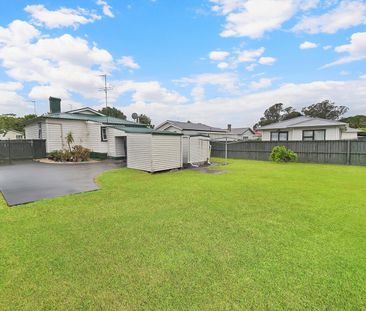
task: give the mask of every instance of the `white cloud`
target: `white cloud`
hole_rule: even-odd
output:
[[[132,99],[134,102],[141,103],[149,104],[149,103],[174,105],[179,104],[184,104],[187,100],[185,97],[174,91],[171,91],[161,86],[161,85],[158,81],[138,82],[130,80],[126,80],[124,81],[114,81],[113,84],[114,96],[117,98],[122,95],[128,93],[132,93]]]
[[[102,6],[103,14],[109,17],[113,18],[114,16],[114,15],[111,9],[112,9],[111,7],[106,1],[102,0],[97,0],[96,3],[97,5]]]
[[[332,46],[331,45],[327,45],[323,47],[324,50],[328,50],[332,49]]]
[[[12,82],[0,82],[0,90],[5,91],[16,91],[22,89],[23,87],[22,83],[18,82],[10,81]]]
[[[321,33],[327,33],[331,34],[336,32],[341,29],[345,29],[356,26],[366,23],[366,3],[363,1],[356,1],[342,0],[338,7],[333,10],[322,15],[316,16],[307,16],[303,17],[297,25],[296,24],[292,31],[300,32],[304,32],[312,34]]]
[[[94,46],[89,46],[88,42],[84,39],[74,37],[68,34],[53,38],[43,38],[37,30],[31,25],[24,22],[15,21],[8,26],[8,28],[0,28],[0,58],[1,64],[10,78],[20,82],[28,82],[35,83],[28,95],[37,98],[46,98],[51,95],[56,95],[49,92],[60,94],[64,97],[70,97],[72,93],[77,93],[88,99],[102,98],[102,94],[98,94],[97,90],[103,84],[99,75],[104,72],[109,73],[115,66],[113,58],[109,52]]]
[[[40,32],[33,26],[26,22],[18,20],[15,20],[9,24],[7,28],[5,28],[0,26],[0,48],[2,45],[15,46],[20,46],[28,43],[35,38],[40,37]]]
[[[49,28],[53,28],[72,27],[77,28],[80,24],[84,24],[91,23],[95,21],[100,19],[101,17],[94,13],[85,9],[79,8],[77,9],[63,8],[53,11],[48,10],[44,5],[28,5],[24,8],[26,12],[31,14],[33,23],[40,26],[43,25]]]
[[[16,91],[20,90],[23,87],[21,83],[11,81],[13,82],[0,82],[0,114],[12,113],[21,114],[27,111],[28,105],[24,98],[22,96],[18,95]]]
[[[262,78],[258,81],[255,81],[251,82],[250,86],[251,88],[256,90],[270,87],[272,84],[272,79],[266,78]]]
[[[251,64],[247,66],[246,65],[246,70],[250,72],[254,71],[256,66],[258,65],[256,64]]]
[[[134,58],[131,56],[123,56],[116,62],[119,64],[129,69],[134,70],[141,68],[139,64],[135,62]]]
[[[362,60],[366,59],[366,32],[358,32],[360,33],[355,33],[351,36],[351,40],[350,44],[339,46],[335,48],[335,51],[339,53],[346,53],[349,55],[344,57],[343,57],[338,60],[324,66],[322,67],[325,68],[330,67],[335,65],[339,65]]]
[[[222,61],[226,59],[230,54],[229,52],[221,51],[213,51],[209,53],[209,58],[212,60],[218,61]]]
[[[238,54],[236,62],[238,63],[247,62],[252,62],[256,61],[258,57],[259,57],[264,53],[265,49],[266,48],[262,47],[254,50],[249,50],[239,51]]]
[[[211,10],[225,16],[226,20],[225,29],[221,32],[221,36],[226,37],[239,37],[246,36],[252,38],[260,38],[267,32],[281,28],[282,24],[291,18],[300,10],[307,10],[317,6],[320,1],[316,0],[236,0],[210,0],[214,5]]]
[[[258,62],[263,65],[273,65],[276,61],[276,59],[272,57],[261,57]]]
[[[312,49],[318,47],[318,44],[312,42],[306,41],[302,43],[301,43],[299,47],[301,49]]]
[[[220,62],[217,66],[218,68],[223,70],[228,68],[229,66],[230,65],[226,62]]]
[[[220,91],[231,94],[237,92],[238,88],[238,78],[237,74],[231,73],[205,73],[207,74],[202,74],[194,76],[181,78],[182,79],[175,80],[175,82],[183,86],[193,85],[203,87],[209,85],[218,87]]]
[[[223,127],[230,123],[234,126],[240,126],[253,125],[263,114],[264,110],[274,103],[281,102],[292,106],[298,109],[323,100],[328,99],[334,101],[338,104],[349,106],[352,114],[359,114],[364,113],[364,100],[366,97],[366,79],[361,80],[347,81],[318,81],[297,84],[293,83],[285,84],[277,88],[269,90],[256,90],[256,92],[234,97],[228,96],[218,97],[211,99],[174,104],[165,104],[157,102],[151,104],[139,102],[121,108],[129,114],[135,111],[145,113],[152,117],[154,123],[157,124],[168,119],[190,120]],[[199,93],[199,89],[195,90]]]

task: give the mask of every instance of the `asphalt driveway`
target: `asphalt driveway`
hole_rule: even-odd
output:
[[[121,163],[105,161],[105,162],[86,164],[47,164],[35,162],[29,162],[17,163],[12,165],[0,166],[0,189],[9,206],[27,203],[42,199],[96,190],[99,188],[94,181],[96,176],[105,171],[121,167]]]

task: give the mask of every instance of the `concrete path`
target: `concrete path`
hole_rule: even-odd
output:
[[[105,161],[100,163],[86,164],[48,164],[33,162],[23,162],[4,166],[0,166],[0,189],[9,206],[27,203],[42,199],[96,190],[99,188],[94,181],[96,176],[105,171],[121,167],[122,163]]]

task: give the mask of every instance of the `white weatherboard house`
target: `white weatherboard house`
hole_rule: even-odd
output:
[[[60,112],[60,104],[61,100],[56,98],[50,98],[51,113],[42,116],[28,123],[25,128],[26,139],[46,139],[46,150],[48,153],[56,150],[67,148],[66,135],[71,132],[74,139],[74,145],[80,145],[91,150],[94,154],[98,154],[112,158],[127,158],[127,167],[153,172],[178,168],[183,167],[182,134],[153,130],[144,125],[121,119],[107,116],[88,107],[80,109],[64,112]]]
[[[262,135],[262,141],[313,141],[336,140],[353,140],[357,139],[359,130],[351,128],[345,123],[337,121],[318,118],[313,118],[304,116],[300,116],[295,118],[271,124],[260,128]]]
[[[9,130],[2,134],[0,134],[0,140],[15,140],[24,139],[24,134],[21,132],[14,130]]]

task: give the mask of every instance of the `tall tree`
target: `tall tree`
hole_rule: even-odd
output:
[[[265,110],[264,115],[264,116],[260,118],[260,121],[253,127],[263,126],[267,125],[281,121],[286,120],[300,116],[301,116],[301,113],[297,111],[292,107],[288,107],[284,108],[284,104],[282,103],[276,103]]]
[[[148,116],[144,114],[140,114],[138,117],[138,119],[139,123],[147,125],[153,128],[155,126],[151,125],[151,120]]]
[[[334,102],[332,102],[329,100],[324,100],[324,101],[311,105],[302,109],[302,112],[305,116],[314,117],[333,120],[337,120],[344,114],[349,110],[349,108],[345,106],[336,106]]]
[[[347,123],[353,128],[366,128],[366,115],[355,115],[357,116],[352,116],[345,118],[343,118],[339,121]]]
[[[114,107],[105,107],[100,110],[99,111],[99,112],[111,117],[119,118],[124,120],[126,119],[126,115],[120,110]]]

